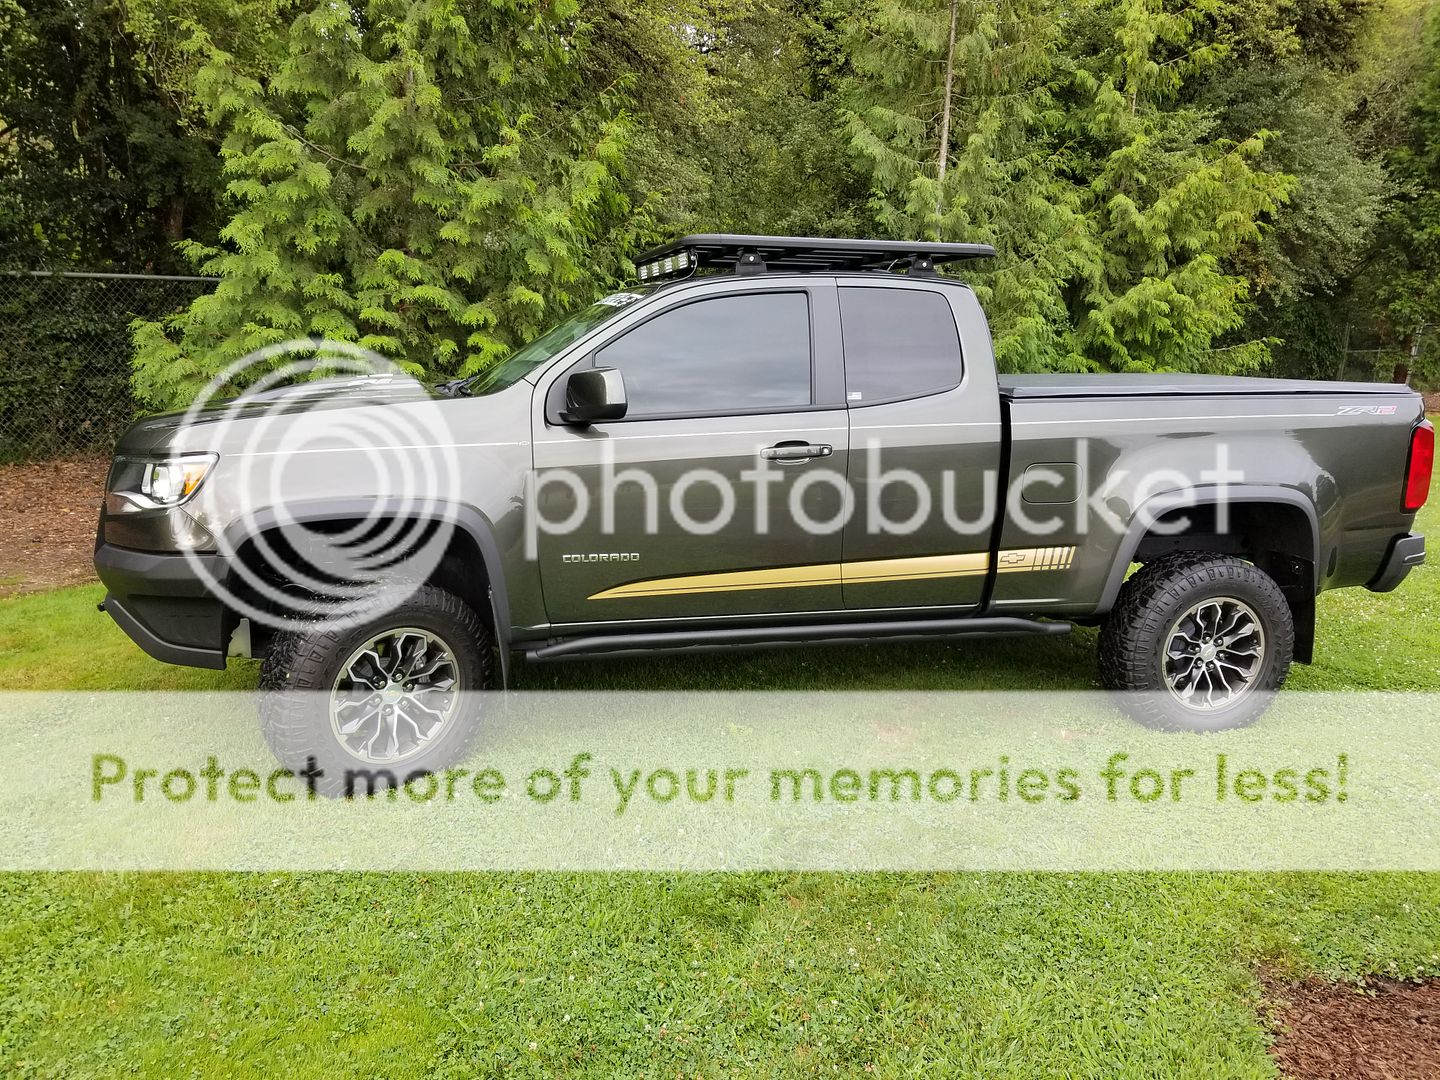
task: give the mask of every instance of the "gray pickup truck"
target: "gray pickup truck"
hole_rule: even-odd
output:
[[[1424,539],[1410,530],[1428,490],[1435,439],[1417,394],[1401,386],[1180,375],[997,375],[987,321],[973,292],[935,266],[994,255],[985,245],[711,235],[687,237],[638,259],[639,284],[593,305],[477,377],[429,387],[392,370],[281,385],[139,422],[119,442],[94,553],[109,615],[154,658],[219,669],[234,655],[263,657],[262,690],[318,690],[334,701],[327,711],[264,709],[266,734],[281,758],[429,769],[461,752],[478,724],[457,691],[503,686],[515,654],[532,661],[732,648],[1057,633],[1098,624],[1101,682],[1137,694],[1131,711],[1157,725],[1208,730],[1253,720],[1294,661],[1311,660],[1317,594],[1341,586],[1391,590],[1424,558]]]

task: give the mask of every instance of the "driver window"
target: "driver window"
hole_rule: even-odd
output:
[[[630,418],[684,414],[770,411],[806,407],[812,403],[811,342],[808,296],[803,292],[775,292],[717,297],[689,303],[656,316],[595,353],[595,365],[620,369],[624,377]]]

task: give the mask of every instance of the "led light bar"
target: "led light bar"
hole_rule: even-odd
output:
[[[637,269],[640,282],[652,281],[671,276],[690,269],[694,266],[694,261],[688,249],[641,265]]]

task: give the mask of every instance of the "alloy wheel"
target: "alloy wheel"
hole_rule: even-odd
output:
[[[1245,603],[1230,597],[1214,597],[1195,603],[1175,621],[1166,637],[1164,673],[1167,690],[1185,707],[1199,711],[1211,711],[1229,706],[1252,688],[1265,659],[1265,634],[1255,611]]]
[[[356,648],[340,669],[331,698],[330,715],[334,736],[351,755],[365,762],[390,765],[412,758],[434,743],[454,717],[460,702],[457,661],[451,647],[435,633],[412,627],[383,631]]]

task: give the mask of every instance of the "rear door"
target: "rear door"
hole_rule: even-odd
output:
[[[988,551],[999,495],[1001,420],[988,332],[977,306],[960,304],[971,297],[958,286],[910,279],[843,280],[838,291],[851,437],[848,474],[857,505],[844,533],[843,591],[846,608],[974,607],[982,601],[990,561]],[[965,345],[977,351],[973,363],[966,363],[959,327],[968,321]]]
[[[547,522],[577,524],[561,534],[540,530],[536,538],[546,609],[553,624],[777,614],[841,609],[840,564],[848,426],[841,381],[835,286],[830,279],[792,279],[787,283],[738,281],[687,292],[600,347],[580,364],[617,368],[624,378],[630,409],[623,420],[579,428],[557,422],[566,371],[551,382],[535,440],[537,508]]]

